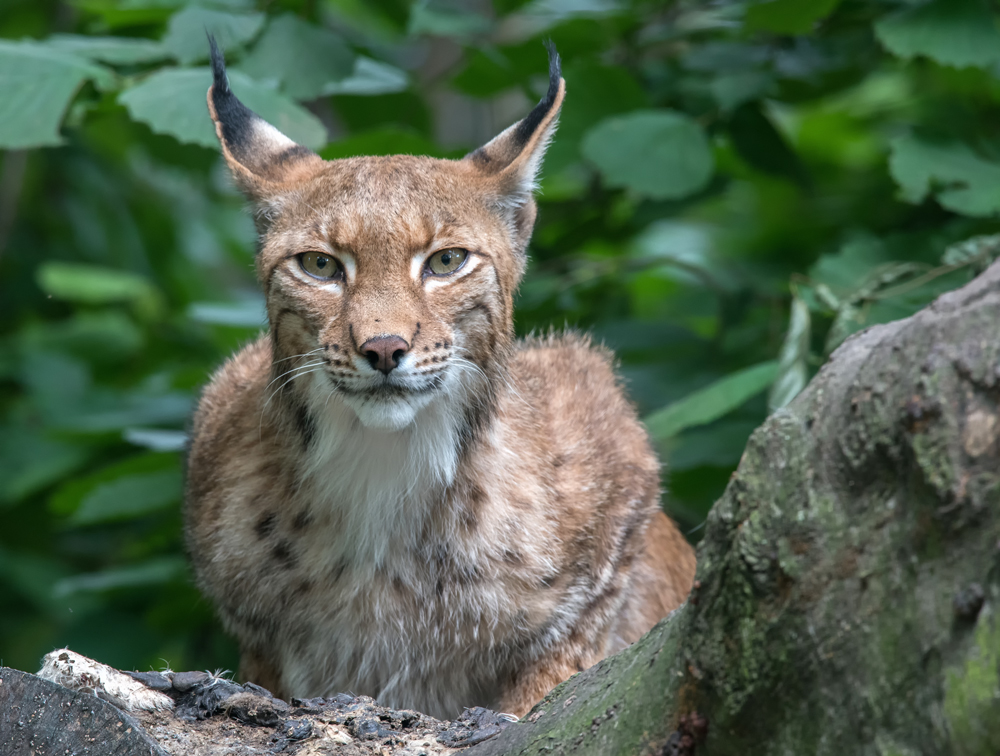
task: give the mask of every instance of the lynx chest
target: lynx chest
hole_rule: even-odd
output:
[[[513,650],[542,640],[556,596],[543,607],[513,571],[501,569],[486,550],[473,556],[453,536],[448,542],[427,533],[422,544],[400,533],[379,561],[357,554],[357,535],[345,530],[337,517],[328,514],[298,516],[299,531],[294,539],[284,534],[278,517],[258,519],[252,528],[257,544],[246,552],[245,574],[256,573],[256,581],[235,581],[230,595],[243,594],[236,611],[227,618],[239,637],[257,636],[275,657],[285,691],[299,698],[348,692],[373,696],[385,705],[414,706],[433,714],[452,716],[466,706],[489,704],[495,699],[504,663]]]

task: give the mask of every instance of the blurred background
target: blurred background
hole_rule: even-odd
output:
[[[860,328],[911,314],[943,291],[964,284],[1000,250],[1000,38],[994,4],[978,0],[784,0],[717,2],[622,0],[204,0],[2,0],[0,24],[0,664],[35,671],[42,654],[62,645],[123,668],[235,669],[237,653],[192,585],[183,554],[180,513],[186,424],[200,387],[217,365],[264,327],[263,304],[253,276],[253,224],[224,172],[206,110],[208,28],[226,49],[233,89],[253,110],[325,157],[402,152],[458,158],[528,112],[546,87],[546,38],[556,42],[569,92],[558,133],[545,161],[530,266],[516,305],[518,333],[568,327],[586,330],[618,352],[622,375],[664,459],[664,506],[692,541],[735,467],[750,432],[772,411],[789,402],[843,339]]]

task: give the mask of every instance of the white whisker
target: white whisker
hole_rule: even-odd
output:
[[[297,378],[316,371],[319,366],[326,363],[320,362],[318,363],[313,363],[295,368],[284,373],[282,377],[291,373],[296,372],[290,378],[273,391],[265,402],[263,408],[267,407],[273,397],[278,393],[286,386]],[[272,384],[276,381],[271,381]]]
[[[295,371],[306,367],[310,367],[325,364],[325,360],[321,360],[316,362],[295,366],[282,373],[270,381],[265,387],[265,391],[276,382],[285,376]]]
[[[293,359],[301,357],[306,357],[321,351],[325,351],[325,347],[322,346],[310,351],[305,353],[294,355],[277,360],[272,361],[272,367],[282,362]]]
[[[326,364],[325,360],[321,360],[316,362],[294,367],[286,371],[268,383],[264,390],[266,390],[277,381],[286,376],[295,373],[270,394],[261,408],[260,417],[258,427],[258,433],[259,441],[262,437],[262,427],[264,414],[274,396],[295,379],[316,371],[322,366]]]

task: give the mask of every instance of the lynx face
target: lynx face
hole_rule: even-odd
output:
[[[558,56],[553,56],[548,94],[529,116],[459,162],[407,156],[353,158],[328,162],[293,142],[244,107],[229,90],[220,54],[213,57],[216,81],[207,98],[224,154],[238,184],[255,204],[262,246],[256,265],[267,300],[275,353],[277,392],[290,383],[307,384],[311,411],[334,396],[352,409],[364,427],[395,430],[410,426],[419,411],[437,398],[469,409],[489,402],[488,385],[506,365],[512,342],[512,301],[525,265],[525,249],[536,214],[531,193],[544,149],[553,131],[565,88],[558,71]]]
[[[464,402],[485,391],[481,373],[495,369],[497,353],[509,347],[512,294],[520,277],[522,256],[488,183],[477,180],[467,164],[404,156],[384,158],[361,158],[326,164],[289,196],[280,196],[275,218],[264,234],[258,266],[267,301],[281,372],[314,370],[313,390],[322,401],[335,392],[369,428],[401,429],[411,423],[419,410],[438,397]],[[366,189],[378,185],[378,195]]]

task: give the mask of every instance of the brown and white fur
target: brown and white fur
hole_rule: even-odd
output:
[[[575,334],[514,341],[512,306],[536,212],[531,191],[565,93],[557,55],[551,50],[549,93],[526,118],[460,161],[401,156],[325,160],[291,141],[243,106],[229,89],[221,56],[213,44],[214,84],[207,98],[226,162],[255,209],[260,237],[257,271],[266,296],[270,330],[223,365],[206,388],[194,419],[186,495],[186,537],[198,582],[242,647],[241,675],[283,696],[312,697],[348,691],[446,718],[476,704],[522,715],[560,681],[627,646],[683,601],[693,580],[694,553],[660,508],[659,463],[613,371],[611,354]],[[440,276],[428,267],[430,258],[443,250],[468,251],[463,266]],[[336,275],[317,279],[304,270],[306,253],[320,253]]]

